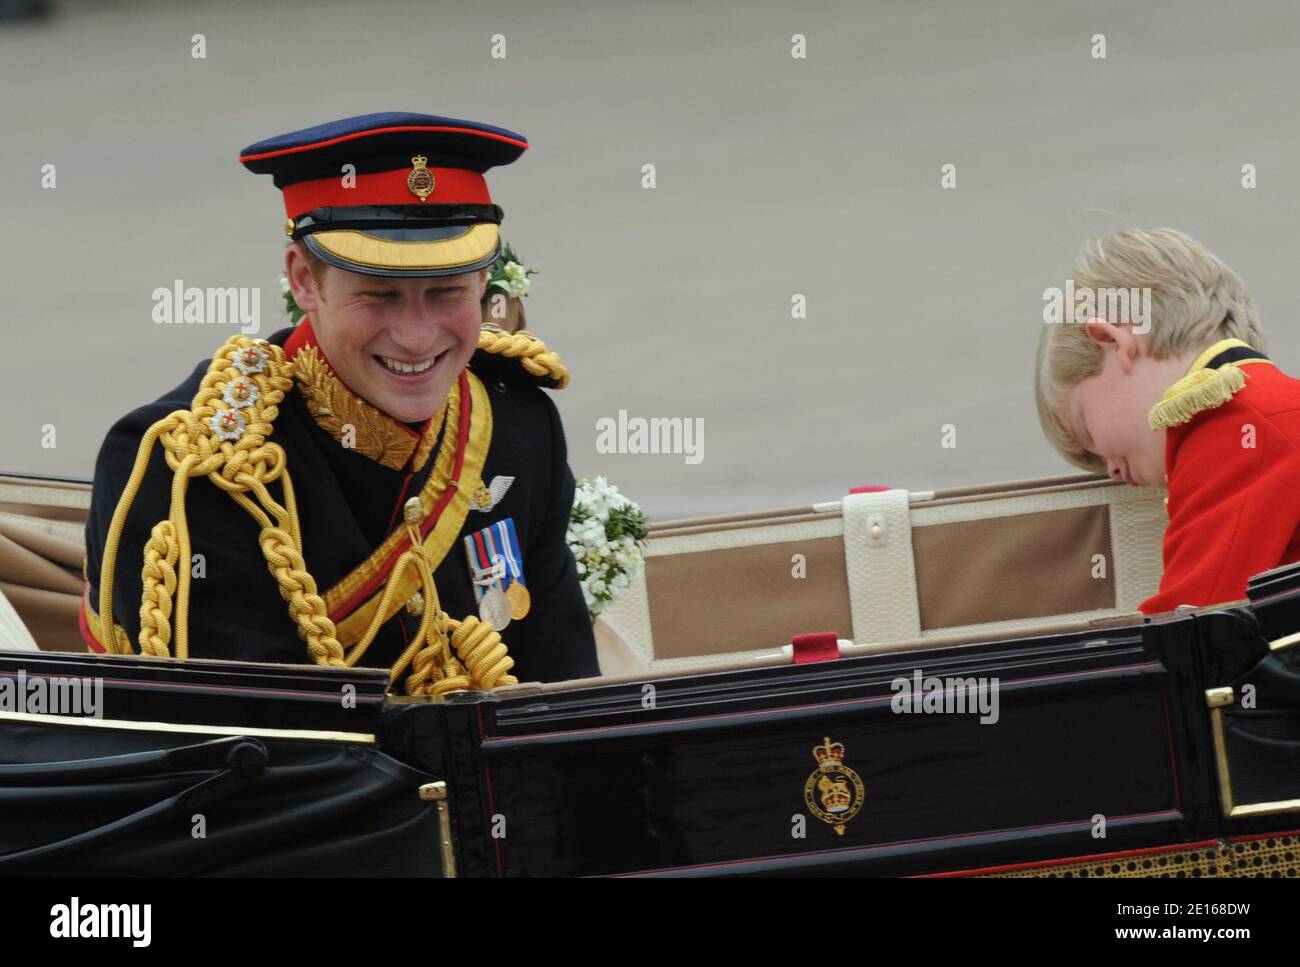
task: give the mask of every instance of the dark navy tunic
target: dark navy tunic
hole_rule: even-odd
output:
[[[442,608],[454,619],[478,612],[462,538],[508,516],[513,519],[524,560],[524,580],[531,595],[531,611],[501,630],[520,681],[554,681],[599,675],[592,630],[572,556],[565,539],[575,489],[559,414],[546,391],[515,360],[479,350],[469,365],[486,387],[492,410],[492,436],[481,479],[486,483],[501,475],[515,478],[502,499],[488,513],[471,509],[457,538],[434,572]],[[285,395],[269,439],[284,448],[297,499],[305,561],[321,595],[367,558],[401,522],[401,504],[424,486],[436,463],[437,445],[419,471],[392,469],[340,443],[315,421],[296,383]],[[227,494],[203,477],[190,480],[186,504],[193,554],[203,554],[205,574],[192,580],[189,613],[190,657],[306,664],[310,659],[261,551],[258,523]],[[158,400],[134,410],[111,427],[98,456],[86,535],[90,607],[97,608],[103,547],[116,505],[125,487],[143,435],[153,423],[178,409],[189,409],[210,363],[203,361],[185,381]],[[168,517],[173,476],[160,445],[155,446],[144,481],[127,518],[117,558],[112,615],[138,650],[142,552],[153,524]],[[403,608],[383,626],[360,664],[385,667],[397,660],[419,623]],[[283,346],[292,328],[274,333],[267,341]]]

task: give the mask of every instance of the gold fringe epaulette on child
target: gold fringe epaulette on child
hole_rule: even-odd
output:
[[[173,475],[169,516],[155,525],[145,546],[139,642],[141,654],[165,657],[188,658],[188,615],[191,575],[190,538],[184,503],[190,479],[204,476],[240,504],[261,526],[259,544],[313,663],[348,667],[358,662],[379,630],[379,621],[345,654],[315,581],[305,566],[295,494],[283,447],[269,440],[285,394],[294,385],[294,367],[279,345],[236,335],[216,352],[189,410],[179,409],[153,424],[142,438],[133,468],[113,516],[106,540],[99,590],[98,639],[111,653],[129,652],[129,644],[113,622],[113,591],[116,556],[126,518],[143,481],[155,443],[161,443]],[[418,634],[392,669],[392,684],[410,667],[405,686],[409,694],[436,694],[466,688],[484,689],[516,681],[508,672],[513,664],[497,631],[474,616],[458,622],[441,611],[429,564],[408,513],[406,525],[414,546],[403,557],[399,571],[414,565],[422,576],[424,613]],[[284,503],[277,501],[267,487],[279,481]]]
[[[1226,366],[1216,370],[1202,369],[1185,376],[1167,390],[1160,401],[1149,411],[1149,424],[1152,431],[1174,427],[1187,422],[1203,411],[1221,406],[1232,398],[1246,384],[1246,374],[1236,366]]]
[[[1247,343],[1237,338],[1218,341],[1202,353],[1190,366],[1187,374],[1167,389],[1158,403],[1149,410],[1148,420],[1151,430],[1169,429],[1186,423],[1201,412],[1221,406],[1229,401],[1246,385],[1247,375],[1240,366],[1251,363],[1272,363],[1267,358],[1251,349]],[[1216,359],[1230,350],[1249,350],[1248,358],[1232,359],[1212,365]]]
[[[491,325],[485,325],[481,331],[477,348],[490,353],[517,360],[524,371],[554,389],[563,389],[569,384],[570,375],[557,353],[550,350],[535,334],[525,329],[512,333]]]

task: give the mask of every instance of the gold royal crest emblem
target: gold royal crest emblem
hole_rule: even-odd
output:
[[[813,755],[819,766],[809,775],[805,787],[805,802],[810,813],[827,824],[833,825],[837,835],[843,835],[845,826],[860,810],[865,799],[864,784],[856,772],[844,764],[845,747],[825,736],[824,744],[814,747]]]
[[[435,187],[435,179],[433,173],[427,169],[427,157],[418,155],[412,158],[412,171],[408,174],[407,185],[409,190],[423,202],[427,200],[428,196],[432,193]]]

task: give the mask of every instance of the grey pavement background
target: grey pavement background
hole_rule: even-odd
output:
[[[116,417],[176,384],[234,329],[153,324],[151,291],[168,285],[261,286],[263,335],[278,329],[282,207],[270,180],[243,171],[237,151],[260,138],[334,118],[380,110],[411,110],[484,120],[525,133],[533,146],[517,164],[489,175],[494,197],[507,211],[504,234],[540,273],[527,304],[530,325],[561,353],[575,375],[572,388],[557,394],[577,475],[604,473],[658,518],[832,499],[860,482],[920,489],[1055,473],[1068,469],[1041,438],[1032,404],[1031,369],[1045,286],[1063,285],[1073,253],[1088,235],[1128,225],[1177,227],[1196,236],[1243,274],[1258,301],[1276,360],[1300,373],[1298,262],[1300,11],[1294,3],[873,2],[439,3],[395,2],[65,2],[46,24],[0,24],[0,363],[0,469],[88,477],[102,435]],[[595,423],[624,409],[632,416],[704,418],[704,461],[689,466],[680,455],[599,455]],[[940,190],[940,167],[957,165],[957,189]],[[789,317],[794,293],[808,296],[807,319]],[[789,56],[793,33],[807,35],[807,59]],[[1241,165],[1257,165],[1258,188],[1241,188]],[[57,189],[41,188],[41,165],[57,165]],[[641,188],[641,165],[657,166],[657,188]],[[957,426],[957,448],[940,447],[944,423]],[[193,34],[206,36],[206,60],[190,57]],[[1092,59],[1093,34],[1106,35],[1107,59]],[[506,35],[507,58],[490,57],[495,33]],[[57,447],[41,447],[43,425],[55,426]]]

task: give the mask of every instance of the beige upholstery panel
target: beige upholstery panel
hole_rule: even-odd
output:
[[[0,512],[47,519],[84,523],[90,506],[91,490],[90,485],[58,482],[33,482],[11,477],[0,477]]]
[[[838,537],[808,538],[801,540],[718,549],[708,552],[650,556],[645,562],[651,624],[657,660],[782,646],[798,633],[832,631],[846,638],[852,629],[843,545]],[[794,555],[803,555],[804,577],[797,577]]]
[[[670,670],[678,665],[724,663],[760,656],[779,656],[793,633],[823,630],[849,637],[851,624],[842,547],[842,520],[839,515],[821,514],[803,520],[755,526],[748,519],[735,521],[735,526],[651,538],[646,550],[646,570],[602,613],[603,633],[620,639],[603,653],[618,657],[609,663],[611,668],[627,668],[629,656],[635,656],[645,670]],[[728,586],[724,594],[717,590],[715,552],[757,547],[756,556],[738,555],[730,560],[736,573],[721,576]],[[699,573],[708,573],[707,583],[693,584],[675,579],[674,572],[680,564]],[[782,615],[779,628],[754,617],[756,606]],[[792,556],[797,553],[805,555],[805,578],[794,578]]]
[[[24,623],[27,634],[42,650],[85,651],[78,624],[83,584],[84,524],[90,499],[89,485],[0,478],[0,587],[18,621]]]
[[[69,523],[5,514],[0,516],[0,587],[21,620],[43,650],[85,650],[78,623],[83,586],[84,530]]]
[[[1082,622],[1130,612],[1157,590],[1162,568],[1161,543],[1166,522],[1161,491],[1115,486],[1096,477],[1041,480],[1041,491],[1006,485],[947,494],[943,502],[901,492],[854,495],[799,516],[796,508],[675,523],[663,534],[652,532],[647,555],[648,571],[603,614],[605,619],[643,669],[657,673],[728,665],[747,660],[775,660],[793,632],[830,629],[864,643],[958,635],[999,635],[1059,622]],[[844,542],[845,594],[851,622],[844,627],[828,602],[811,606],[811,617],[828,614],[830,621],[812,621],[807,613],[778,627],[768,623],[788,609],[790,554],[807,550],[786,545],[802,541],[829,552],[819,540],[839,536]],[[752,569],[781,576],[754,605],[746,582],[735,577]],[[1015,590],[1041,569],[1056,575],[1048,602],[1040,589],[1026,595]],[[716,558],[716,553],[772,544],[760,554]],[[1105,577],[1092,579],[1093,553],[1107,555]],[[887,524],[873,543],[866,538],[873,520]],[[1012,573],[1002,589],[989,583],[989,574]],[[1080,566],[1088,583],[1066,592]],[[965,603],[943,599],[957,585]],[[809,581],[817,572],[819,557],[809,557]],[[919,567],[925,590],[916,582]]]
[[[1093,481],[1078,488],[932,506],[912,507],[913,521],[925,524],[1010,517],[1028,513],[1046,512],[1074,507],[1107,505],[1109,509],[1110,538],[1113,560],[1108,562],[1114,575],[1115,602],[1113,607],[1051,615],[1051,621],[1088,621],[1112,615],[1134,613],[1139,603],[1157,591],[1163,567],[1162,548],[1164,531],[1167,524],[1162,492],[1157,488],[1136,488]],[[923,637],[935,635],[1002,634],[1017,632],[1043,624],[1044,617],[1022,618],[924,630]]]
[[[921,629],[928,630],[1114,608],[1116,602],[1108,506],[1097,505],[1001,518],[952,522],[916,528],[912,534]]]

